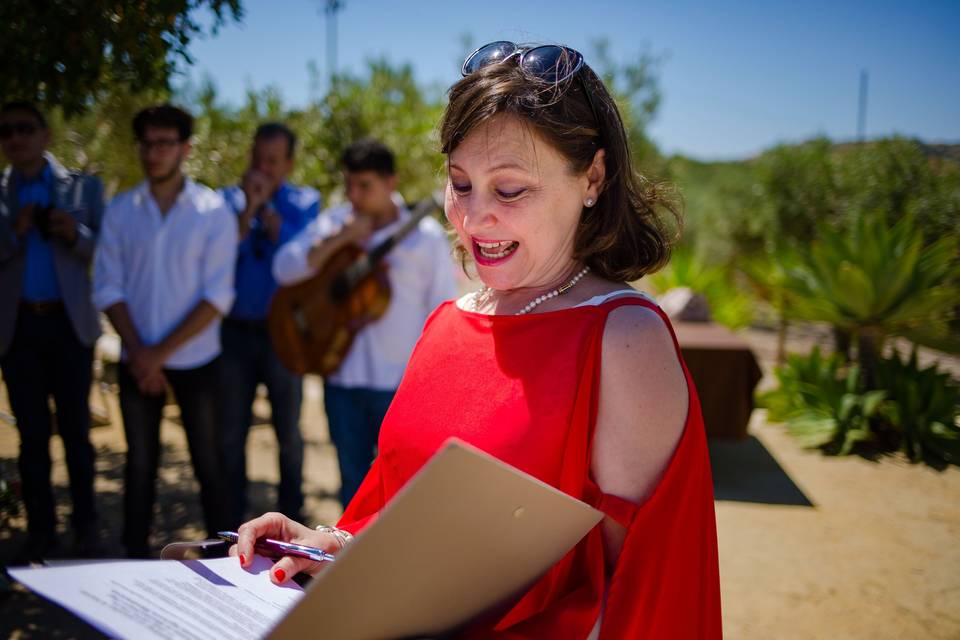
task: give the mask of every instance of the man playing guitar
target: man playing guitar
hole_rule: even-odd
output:
[[[428,215],[385,256],[392,295],[387,310],[380,319],[359,330],[339,369],[325,378],[325,405],[331,437],[337,449],[342,481],[340,498],[343,505],[348,504],[373,460],[380,426],[426,318],[439,303],[456,296],[456,288],[450,246],[442,226]],[[361,140],[347,148],[341,157],[348,203],[323,212],[300,233],[278,250],[273,263],[273,275],[281,285],[292,285],[314,276],[334,253],[349,244],[358,244],[367,249],[377,246],[400,228],[412,216],[396,191],[397,181],[392,152],[378,140]]]

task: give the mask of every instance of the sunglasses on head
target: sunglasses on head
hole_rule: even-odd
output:
[[[584,68],[584,59],[581,53],[571,48],[558,45],[540,45],[532,47],[524,47],[508,41],[495,41],[480,47],[466,58],[461,69],[462,76],[466,77],[488,65],[500,63],[517,57],[517,66],[526,74],[552,84],[558,84],[576,75],[580,80],[582,89],[598,127],[602,127],[602,123],[590,92],[580,71]]]
[[[490,64],[499,63],[518,56],[517,64],[525,73],[550,83],[562,82],[575,74],[583,67],[584,61],[582,54],[572,48],[556,45],[543,45],[532,47],[523,47],[508,41],[495,41],[482,46],[467,57],[462,66],[461,73],[465,77]]]
[[[0,138],[5,140],[10,138],[15,134],[19,134],[25,136],[33,135],[39,128],[36,124],[29,122],[16,122],[14,123],[8,123],[0,124]]]

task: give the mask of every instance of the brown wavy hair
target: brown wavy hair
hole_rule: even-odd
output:
[[[633,167],[626,132],[615,102],[602,82],[586,64],[575,75],[561,83],[550,83],[527,75],[514,63],[508,62],[487,65],[457,82],[449,89],[449,101],[440,125],[441,151],[448,156],[473,129],[501,114],[515,116],[565,157],[574,173],[581,174],[588,170],[598,149],[605,149],[606,177],[595,206],[583,208],[574,243],[574,259],[588,265],[595,274],[610,281],[625,282],[636,280],[663,267],[668,262],[671,248],[681,227],[679,208],[670,186],[645,179]],[[462,261],[468,252],[458,243],[456,250]],[[675,220],[675,233],[666,224],[667,217]]]

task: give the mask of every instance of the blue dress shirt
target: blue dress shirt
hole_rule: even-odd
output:
[[[278,243],[272,243],[265,229],[258,218],[252,218],[250,233],[239,243],[235,279],[236,299],[228,316],[236,319],[258,321],[266,318],[271,298],[278,286],[272,274],[273,257],[277,249],[300,232],[319,214],[320,196],[316,190],[308,187],[299,187],[284,182],[271,199],[272,208],[282,217]],[[222,190],[222,196],[238,215],[243,211],[246,205],[244,192],[238,185]]]
[[[25,258],[21,294],[21,299],[32,302],[58,300],[62,298],[55,266],[52,240],[45,239],[34,224],[26,235]],[[21,177],[18,186],[18,203],[21,208],[31,203],[41,208],[51,204],[53,181],[51,166],[46,164],[40,175],[28,180]]]

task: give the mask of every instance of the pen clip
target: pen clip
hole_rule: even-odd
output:
[[[185,541],[170,543],[165,546],[161,551],[160,556],[161,560],[175,560],[198,559],[206,556],[204,552],[216,546],[220,546],[225,544],[225,540],[211,539],[199,541]]]

